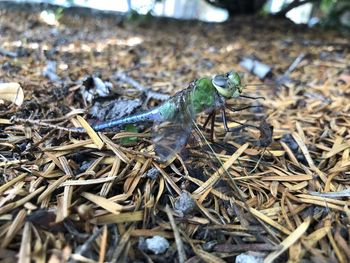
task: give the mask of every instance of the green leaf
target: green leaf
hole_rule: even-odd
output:
[[[137,127],[131,124],[127,124],[126,126],[125,124],[124,130],[128,132],[134,133],[138,133]],[[121,141],[122,144],[127,144],[132,143],[137,141],[137,137],[124,137],[126,138],[122,138]]]

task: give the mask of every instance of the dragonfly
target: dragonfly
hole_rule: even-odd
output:
[[[197,115],[201,113],[208,113],[208,118],[203,126],[206,127],[210,119],[212,119],[211,136],[213,132],[214,119],[218,111],[221,111],[224,127],[227,132],[233,131],[228,126],[226,114],[226,101],[230,99],[240,97],[245,86],[241,84],[241,79],[238,73],[234,71],[230,71],[224,74],[215,75],[212,77],[203,77],[191,82],[186,89],[180,91],[159,106],[143,112],[121,118],[109,120],[92,126],[95,131],[100,131],[111,128],[124,126],[130,124],[135,124],[141,122],[154,122],[154,132],[153,141],[155,145],[155,152],[161,161],[166,161],[182,150],[181,149],[186,145],[188,138],[191,133]],[[78,132],[83,132],[84,128],[74,128]]]

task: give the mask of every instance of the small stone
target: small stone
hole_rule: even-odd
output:
[[[148,178],[153,179],[151,180],[156,180],[159,175],[159,173],[158,169],[157,169],[153,167],[151,168],[145,173],[145,177]]]
[[[175,210],[176,210],[184,214],[188,214],[194,210],[196,204],[191,195],[187,192],[183,192],[180,196],[175,202],[175,206],[174,204]]]
[[[148,250],[154,253],[155,254],[163,254],[169,247],[169,242],[164,237],[158,236],[154,236],[154,237],[146,239],[147,240],[140,239],[138,248],[139,247],[142,250]]]
[[[218,244],[217,240],[213,240],[208,242],[207,242],[202,245],[203,250],[209,252],[211,252],[216,245]]]
[[[264,259],[262,256],[263,255],[255,255],[249,252],[245,253],[243,253],[237,256],[235,262],[236,263],[263,263]]]

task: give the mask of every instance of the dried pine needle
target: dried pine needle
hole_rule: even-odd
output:
[[[96,28],[96,16],[80,16],[80,23],[72,23],[72,16],[63,12],[58,29],[71,45],[63,43],[61,34],[54,34],[38,20],[39,12],[13,9],[10,13],[4,6],[0,18],[0,24],[7,28],[17,27],[0,36],[0,42],[4,44],[0,49],[0,78],[4,83],[19,82],[25,99],[21,105],[1,101],[0,182],[0,261],[49,262],[80,260],[87,262],[161,261],[165,259],[185,261],[185,253],[174,254],[173,249],[184,247],[188,261],[234,262],[239,254],[254,250],[258,257],[271,261],[282,254],[283,259],[293,262],[314,260],[350,262],[348,227],[350,214],[349,206],[350,128],[350,77],[347,67],[350,58],[349,45],[341,34],[329,30],[323,35],[321,29],[298,31],[301,41],[293,36],[294,27],[263,18],[255,38],[250,37],[253,23],[240,17],[233,18],[240,27],[228,27],[227,23],[215,25],[215,34],[204,34],[213,25],[174,21],[162,24],[165,30],[154,30],[154,26],[144,26],[145,20],[127,27],[104,15]],[[163,102],[164,94],[171,95],[184,88],[194,79],[240,69],[241,55],[257,53],[260,61],[270,66],[276,78],[266,78],[262,86],[248,86],[260,80],[250,72],[241,77],[243,84],[248,84],[241,95],[259,98],[254,101],[243,97],[230,99],[227,112],[228,126],[237,129],[227,133],[219,117],[215,118],[212,142],[210,127],[201,128],[208,115],[200,113],[194,121],[201,134],[200,138],[193,132],[182,152],[166,163],[159,163],[151,123],[138,123],[139,133],[123,131],[124,126],[98,132],[91,129],[99,117],[114,118],[114,107],[121,102],[136,107],[153,107]],[[162,236],[169,248],[162,254],[156,254],[141,245],[156,235]],[[238,130],[241,126],[237,122],[261,127],[263,118],[274,127],[272,138],[263,138],[265,131],[248,127]],[[44,74],[52,62],[40,54],[42,50],[53,50],[57,68],[51,72],[56,80]],[[85,92],[95,97],[97,88],[113,86],[103,101],[87,99]],[[33,43],[22,41],[20,49],[16,43],[23,32],[30,40],[34,36],[37,48],[33,48]],[[87,133],[78,133],[56,127],[84,127]],[[124,115],[138,109],[125,107]],[[90,254],[81,253],[81,246],[87,247]],[[272,142],[263,150],[264,139]],[[148,66],[130,68],[139,62]],[[136,137],[135,141],[121,140],[127,137]],[[134,45],[135,37],[143,43]],[[312,221],[307,215],[313,210]],[[9,53],[18,57],[7,57]],[[81,31],[81,23],[86,30]]]

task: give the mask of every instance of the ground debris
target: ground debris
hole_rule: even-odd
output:
[[[139,244],[139,248],[142,250],[148,250],[154,253],[155,254],[162,254],[167,250],[169,246],[169,242],[163,237],[159,236],[154,236],[154,237],[146,239],[140,239]]]
[[[307,30],[264,18],[240,17],[223,24],[210,24],[181,21],[135,25],[110,16],[78,15],[63,14],[56,26],[49,26],[39,19],[40,11],[0,10],[0,84],[11,88],[0,96],[0,261],[12,262],[17,254],[20,262],[30,261],[141,262],[238,262],[245,254],[247,263],[250,251],[259,259],[296,262],[318,261],[327,262],[350,262],[349,232],[350,102],[349,43],[342,34],[315,28]],[[95,123],[157,106],[170,96],[185,88],[196,78],[223,73],[233,69],[241,73],[244,89],[244,97],[232,100],[227,117],[231,132],[226,133],[218,113],[213,119],[213,142],[209,129],[202,129],[202,134],[192,136],[185,150],[167,163],[159,163],[155,156],[150,125],[137,125],[137,131],[120,128],[116,131],[96,132],[88,128]],[[257,59],[267,65],[275,78],[262,81],[238,64],[244,57]],[[88,133],[76,133],[54,127],[70,128],[84,126]],[[200,128],[207,118],[201,115],[197,120]]]

